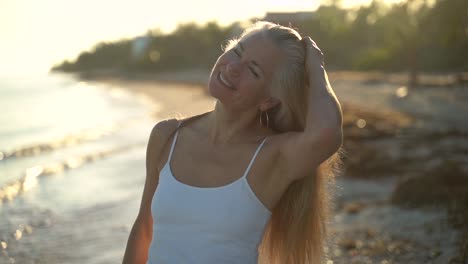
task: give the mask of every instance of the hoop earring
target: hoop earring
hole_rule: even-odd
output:
[[[263,126],[264,126],[262,120],[262,116],[264,112],[266,115],[266,127],[269,127],[269,119],[268,112],[266,111],[261,111],[260,114],[260,125]]]

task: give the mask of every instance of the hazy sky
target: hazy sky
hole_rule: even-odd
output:
[[[173,30],[181,22],[195,21],[201,23],[212,20],[216,20],[223,25],[236,21],[255,17],[262,18],[267,11],[311,11],[316,9],[321,1],[289,0],[234,0],[230,1],[212,0],[152,0],[134,0],[130,1],[106,0],[0,0],[0,75],[12,72],[47,72],[52,65],[65,59],[75,59],[81,51],[90,49],[93,45],[100,41],[106,40],[110,41],[126,37],[132,37],[143,34],[149,29],[158,28],[166,32]],[[372,0],[342,0],[344,6],[368,3]],[[387,0],[387,2],[394,2],[399,0]]]

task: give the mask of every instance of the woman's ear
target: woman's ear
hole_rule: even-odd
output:
[[[260,108],[261,111],[265,111],[271,109],[280,105],[281,103],[282,102],[278,99],[274,97],[269,97],[269,98],[265,100],[265,101],[261,103]]]
[[[270,108],[280,107],[279,106],[281,105],[281,101],[279,99],[271,97],[273,98],[271,98],[272,100],[272,104]]]

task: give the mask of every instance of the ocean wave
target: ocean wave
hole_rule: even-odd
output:
[[[94,162],[113,155],[146,145],[146,142],[140,142],[109,149],[78,156],[72,156],[58,162],[53,162],[41,165],[37,165],[27,168],[23,174],[19,179],[7,183],[0,187],[0,204],[12,200],[22,193],[27,191],[36,186],[40,177],[49,176],[61,173],[67,170],[75,169],[89,163]]]

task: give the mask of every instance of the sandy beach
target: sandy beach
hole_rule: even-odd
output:
[[[92,80],[90,82],[96,82],[103,83],[107,85],[126,89],[127,90],[149,98],[154,105],[154,117],[157,119],[168,119],[176,117],[180,118],[185,116],[189,116],[205,112],[213,109],[215,102],[213,98],[207,96],[204,86],[200,84],[180,83],[172,83],[163,81],[143,80],[135,80],[113,77],[105,77]]]
[[[438,200],[435,206],[428,202],[422,206],[406,206],[399,201],[413,202],[411,194],[420,192],[418,188],[434,189],[430,193],[454,193],[450,186],[445,189],[444,184],[432,183],[431,176],[423,176],[438,168],[443,174],[447,159],[439,153],[445,144],[445,152],[450,154],[449,160],[456,162],[462,176],[454,176],[463,187],[455,193],[462,196],[446,196],[455,201],[465,201],[467,180],[464,176],[468,168],[467,157],[463,152],[468,146],[466,125],[462,118],[452,115],[453,111],[468,111],[459,100],[454,100],[454,92],[443,92],[438,88],[415,91],[408,91],[399,83],[371,81],[359,75],[349,77],[331,74],[331,82],[344,107],[345,115],[345,145],[346,153],[344,174],[337,178],[335,216],[331,224],[331,239],[328,253],[333,263],[465,263],[467,242],[466,229],[466,216],[457,209],[455,215],[462,222],[458,226],[448,219],[454,215],[448,205]],[[207,96],[203,80],[209,78],[206,72],[191,78],[180,78],[175,75],[145,78],[96,77],[86,78],[86,82],[97,82],[125,89],[147,97],[154,103],[154,119],[158,120],[201,113],[213,108],[214,100]],[[416,178],[423,174],[420,186],[404,191],[408,186],[408,179]],[[444,143],[428,145],[436,134]],[[466,87],[455,91],[466,96]],[[433,104],[433,98],[446,103]],[[425,201],[432,201],[430,194]]]

